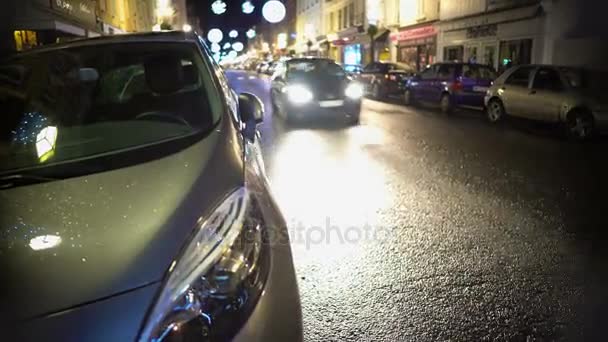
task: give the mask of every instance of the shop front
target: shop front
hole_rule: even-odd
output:
[[[438,25],[440,29],[438,41],[438,48],[439,60],[450,61],[468,62],[489,65],[499,70],[503,70],[512,65],[535,63],[542,61],[543,31],[543,23],[538,6],[529,6],[468,18],[442,22]]]
[[[362,28],[356,27],[352,27],[337,34],[327,35],[328,39],[331,43],[329,57],[342,64],[355,65],[362,65],[366,63],[365,52],[366,54],[366,49],[369,49],[369,38],[362,30]]]
[[[15,17],[12,29],[14,42],[14,50],[21,51],[37,46],[71,40],[80,37],[91,37],[99,34],[101,30],[98,28],[95,10],[95,2],[92,0],[53,0],[44,6],[38,3],[27,1],[20,4],[21,8],[17,11],[18,15]]]
[[[433,24],[427,24],[422,26],[403,28],[398,31],[391,34],[389,39],[396,45],[397,61],[408,65],[414,70],[421,71],[428,65],[435,63],[437,52],[437,30]]]

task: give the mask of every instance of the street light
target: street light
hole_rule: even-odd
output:
[[[212,12],[217,15],[220,15],[226,12],[226,8],[227,6],[225,2],[221,0],[215,0],[211,5]]]
[[[247,38],[251,39],[255,37],[256,35],[256,31],[253,29],[249,29],[246,33]]]
[[[229,33],[229,37],[232,38],[237,38],[238,36],[238,32],[235,30],[231,30]]]
[[[244,49],[244,47],[243,43],[239,42],[235,42],[237,43],[232,44],[232,47],[235,51],[240,52]]]
[[[250,14],[254,11],[255,7],[251,2],[252,1],[246,0],[242,5],[242,12],[246,14]]]
[[[184,32],[191,32],[192,30],[192,26],[188,24],[184,24],[182,28]]]
[[[223,38],[223,34],[221,30],[216,28],[210,29],[207,35],[207,38],[210,42],[215,43],[219,43]]]
[[[277,0],[270,0],[263,5],[262,12],[264,19],[271,23],[277,23],[281,21],[285,18],[286,13],[286,9],[283,3]]]

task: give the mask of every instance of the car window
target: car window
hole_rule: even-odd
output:
[[[516,70],[506,79],[505,84],[508,84],[517,86],[528,87],[532,71],[533,71],[533,67],[521,67]]]
[[[341,78],[346,76],[344,69],[332,61],[328,60],[294,60],[287,63],[287,77],[288,79],[317,78]]]
[[[421,79],[424,80],[434,79],[436,76],[435,69],[436,71],[437,66],[431,66],[423,71],[420,75]]]
[[[437,74],[437,78],[442,80],[446,80],[453,79],[455,76],[456,69],[457,67],[456,65],[448,64],[442,64],[438,66]]]
[[[551,90],[555,91],[563,89],[563,84],[560,75],[558,71],[550,68],[540,68],[536,73],[534,78],[533,85],[533,89],[547,90]]]
[[[462,67],[462,77],[477,80],[494,80],[497,76],[494,70],[490,67],[482,65],[476,65],[464,64]]]
[[[370,63],[364,68],[364,72],[372,73],[374,72],[378,72],[379,68],[377,63]]]
[[[0,145],[8,147],[0,149],[0,172],[37,166],[41,163],[63,162],[137,147],[210,129],[221,115],[222,107],[216,99],[220,96],[212,85],[212,78],[196,45],[189,43],[119,43],[65,48],[19,55],[0,64],[0,80],[0,106],[4,109],[0,134]],[[40,137],[50,134],[44,145],[39,143]]]

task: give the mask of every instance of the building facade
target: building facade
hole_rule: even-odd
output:
[[[324,51],[324,54],[340,63],[347,64],[363,64],[367,62],[366,53],[369,49],[370,45],[370,40],[366,32],[366,22],[365,18],[366,8],[366,0],[326,0],[323,6],[323,30],[322,34],[326,40],[322,42]]]
[[[25,50],[37,46],[79,38],[127,32],[147,31],[151,30],[155,22],[155,0],[10,0],[3,4],[2,19],[0,23],[0,50],[7,53]]]
[[[297,10],[296,27],[296,35],[295,50],[297,54],[312,55],[316,55],[317,56],[322,54],[320,43],[323,39],[322,34],[324,22],[323,21],[323,5],[326,0],[298,0],[296,6]]]
[[[398,29],[393,29],[390,35],[390,39],[392,43],[392,51],[393,61],[399,62],[409,65],[411,69],[420,71],[429,65],[437,61],[437,23],[439,18],[440,0],[401,0],[398,4],[397,14]]]
[[[437,52],[439,60],[450,61],[466,61],[490,65],[498,69],[503,69],[510,65],[542,62],[545,30],[545,14],[540,0],[442,0],[440,10],[439,35]]]

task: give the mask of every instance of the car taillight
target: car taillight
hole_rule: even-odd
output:
[[[390,78],[390,80],[395,81],[397,80],[397,76],[393,75],[391,75]]]
[[[452,84],[451,89],[451,91],[456,92],[458,92],[463,90],[463,85],[461,81],[456,81]]]

